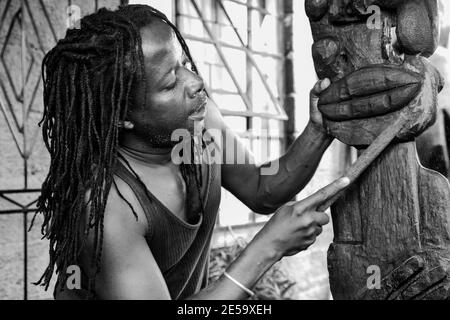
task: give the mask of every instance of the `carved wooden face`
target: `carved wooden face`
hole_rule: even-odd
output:
[[[433,54],[437,47],[439,38],[439,29],[437,0],[306,0],[305,5],[311,24],[314,41],[312,50],[316,71],[320,79],[327,77],[332,80],[332,86],[320,97],[319,108],[325,116],[325,125],[334,136],[347,144],[357,146],[367,146],[390,124],[402,113],[407,114],[411,121],[399,137],[408,139],[422,133],[435,119],[436,99],[439,90],[442,86],[439,74],[428,62],[425,58]]]

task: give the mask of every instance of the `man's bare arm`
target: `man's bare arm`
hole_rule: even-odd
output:
[[[141,207],[135,207],[138,217],[137,221],[125,202],[119,198],[116,190],[112,187],[108,200],[107,208],[105,212],[102,269],[97,278],[96,285],[97,293],[100,299],[113,299],[166,300],[171,298],[167,286],[160,270],[145,240],[147,221]],[[272,265],[284,256],[295,254],[306,249],[315,242],[317,236],[321,233],[323,225],[329,223],[329,219],[326,214],[315,211],[318,205],[333,196],[347,185],[344,181],[337,181],[325,190],[305,200],[287,205],[278,211],[252,241],[236,260],[228,267],[227,272],[245,286],[251,288]],[[202,291],[190,297],[190,299],[215,300],[240,300],[249,297],[243,290],[227,278],[223,277]],[[131,202],[137,201],[128,186],[118,181],[119,189],[127,200]],[[85,257],[91,257],[92,251],[88,250],[94,242],[90,239]]]
[[[113,185],[108,196],[104,219],[104,232],[101,270],[96,280],[96,293],[100,299],[109,300],[138,300],[142,299],[161,300],[170,300],[170,295],[161,272],[145,239],[148,227],[147,219],[141,207],[133,206],[138,216],[137,221],[130,208],[119,196],[117,190]],[[115,178],[120,191],[130,203],[138,203],[137,199],[129,187],[122,180]],[[83,255],[83,261],[89,261],[92,256],[92,250],[94,239],[90,234],[87,249]]]
[[[170,300],[171,297],[163,276],[147,243],[145,237],[147,230],[147,219],[140,205],[134,208],[138,216],[137,221],[129,207],[119,196],[116,189],[112,186],[105,211],[102,268],[96,280],[96,293],[101,300]],[[233,264],[229,271],[237,278],[244,278],[246,285],[252,285],[281,257],[273,252],[256,243],[252,243]],[[229,280],[222,278],[212,286],[197,295],[190,297],[190,299],[224,299],[237,300],[246,298],[246,293]],[[121,192],[130,203],[137,203],[137,199],[127,185],[119,179],[115,179]],[[92,257],[92,247],[94,240],[91,233],[88,243],[87,249],[84,253],[84,262]]]
[[[289,201],[305,187],[314,174],[324,153],[333,141],[315,121],[310,121],[303,133],[299,136],[284,156],[264,166],[266,172],[272,172],[267,168],[278,168],[273,174],[263,176],[261,167],[256,165],[252,154],[236,135],[229,130],[215,105],[210,104],[208,109],[207,128],[219,129],[223,132],[223,136],[233,140],[235,145],[234,158],[231,165],[227,146],[233,145],[229,143],[223,143],[223,157],[222,176],[223,186],[251,209],[258,213],[265,214],[272,213],[285,203]],[[311,94],[311,101],[312,117],[321,117],[317,113],[317,96],[323,89],[319,82]],[[245,164],[237,164],[237,154],[245,155]]]

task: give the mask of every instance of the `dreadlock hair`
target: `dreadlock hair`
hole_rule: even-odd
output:
[[[67,266],[78,265],[79,257],[91,229],[95,234],[91,268],[95,270],[93,278],[89,282],[89,292],[95,296],[95,277],[101,270],[104,213],[110,188],[114,184],[113,169],[118,157],[118,141],[121,122],[126,119],[127,113],[133,102],[133,88],[135,83],[146,83],[140,33],[139,29],[157,20],[161,20],[171,27],[191,64],[193,72],[198,73],[188,47],[179,31],[160,11],[145,5],[125,5],[114,11],[103,8],[81,20],[81,28],[68,30],[65,37],[43,58],[42,75],[44,86],[44,111],[41,123],[44,141],[51,157],[49,172],[42,186],[42,190],[37,205],[37,214],[43,214],[44,219],[41,231],[43,238],[49,239],[49,263],[41,278],[35,283],[48,289],[55,267],[57,274],[61,272],[65,284]],[[204,210],[201,194],[202,173],[199,165],[193,162],[179,166],[186,185],[196,184],[201,210]],[[81,223],[83,213],[89,207],[87,228]],[[136,212],[118,190],[120,197],[129,205],[137,220]],[[130,169],[143,186],[142,181],[128,164]]]

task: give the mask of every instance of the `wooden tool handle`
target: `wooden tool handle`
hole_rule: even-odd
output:
[[[401,131],[408,120],[405,116],[401,115],[392,125],[391,125],[380,134],[376,139],[363,153],[351,167],[346,172],[342,177],[348,177],[350,180],[350,185],[356,181],[361,175],[378,157]],[[346,189],[344,189],[318,207],[318,211],[323,212],[332,206],[336,200],[340,198]]]

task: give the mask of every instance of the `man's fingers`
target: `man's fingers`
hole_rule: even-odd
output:
[[[316,212],[314,216],[315,220],[319,226],[327,225],[330,221],[330,220],[329,216],[325,213],[321,212]]]
[[[317,234],[317,225],[312,225],[314,226],[311,226],[304,231],[304,235],[305,239],[315,239]]]
[[[317,236],[321,235],[323,231],[323,228],[320,226],[317,227],[316,236]]]
[[[304,229],[311,230],[315,230],[322,227],[330,222],[330,218],[329,217],[326,213],[322,212],[315,212],[311,211],[300,215],[298,218],[297,222],[300,228],[306,230]]]
[[[327,78],[320,80],[316,83],[311,92],[311,96],[315,96],[316,97],[319,95],[330,86],[331,83],[329,79]]]
[[[316,237],[314,237],[310,239],[304,241],[305,250],[311,246],[316,242]]]
[[[301,210],[311,209],[315,209],[322,204],[333,197],[338,193],[347,187],[350,183],[350,179],[346,177],[337,180],[329,185],[323,188],[309,197],[301,201],[296,204],[296,209]]]
[[[312,90],[311,89],[310,96],[310,112],[312,113],[317,111],[319,100],[319,95],[330,86],[331,83],[329,79],[326,78],[317,82]]]
[[[306,240],[307,239],[315,239],[323,232],[323,228],[320,226],[316,224],[316,225],[310,227],[306,230],[304,234]]]

